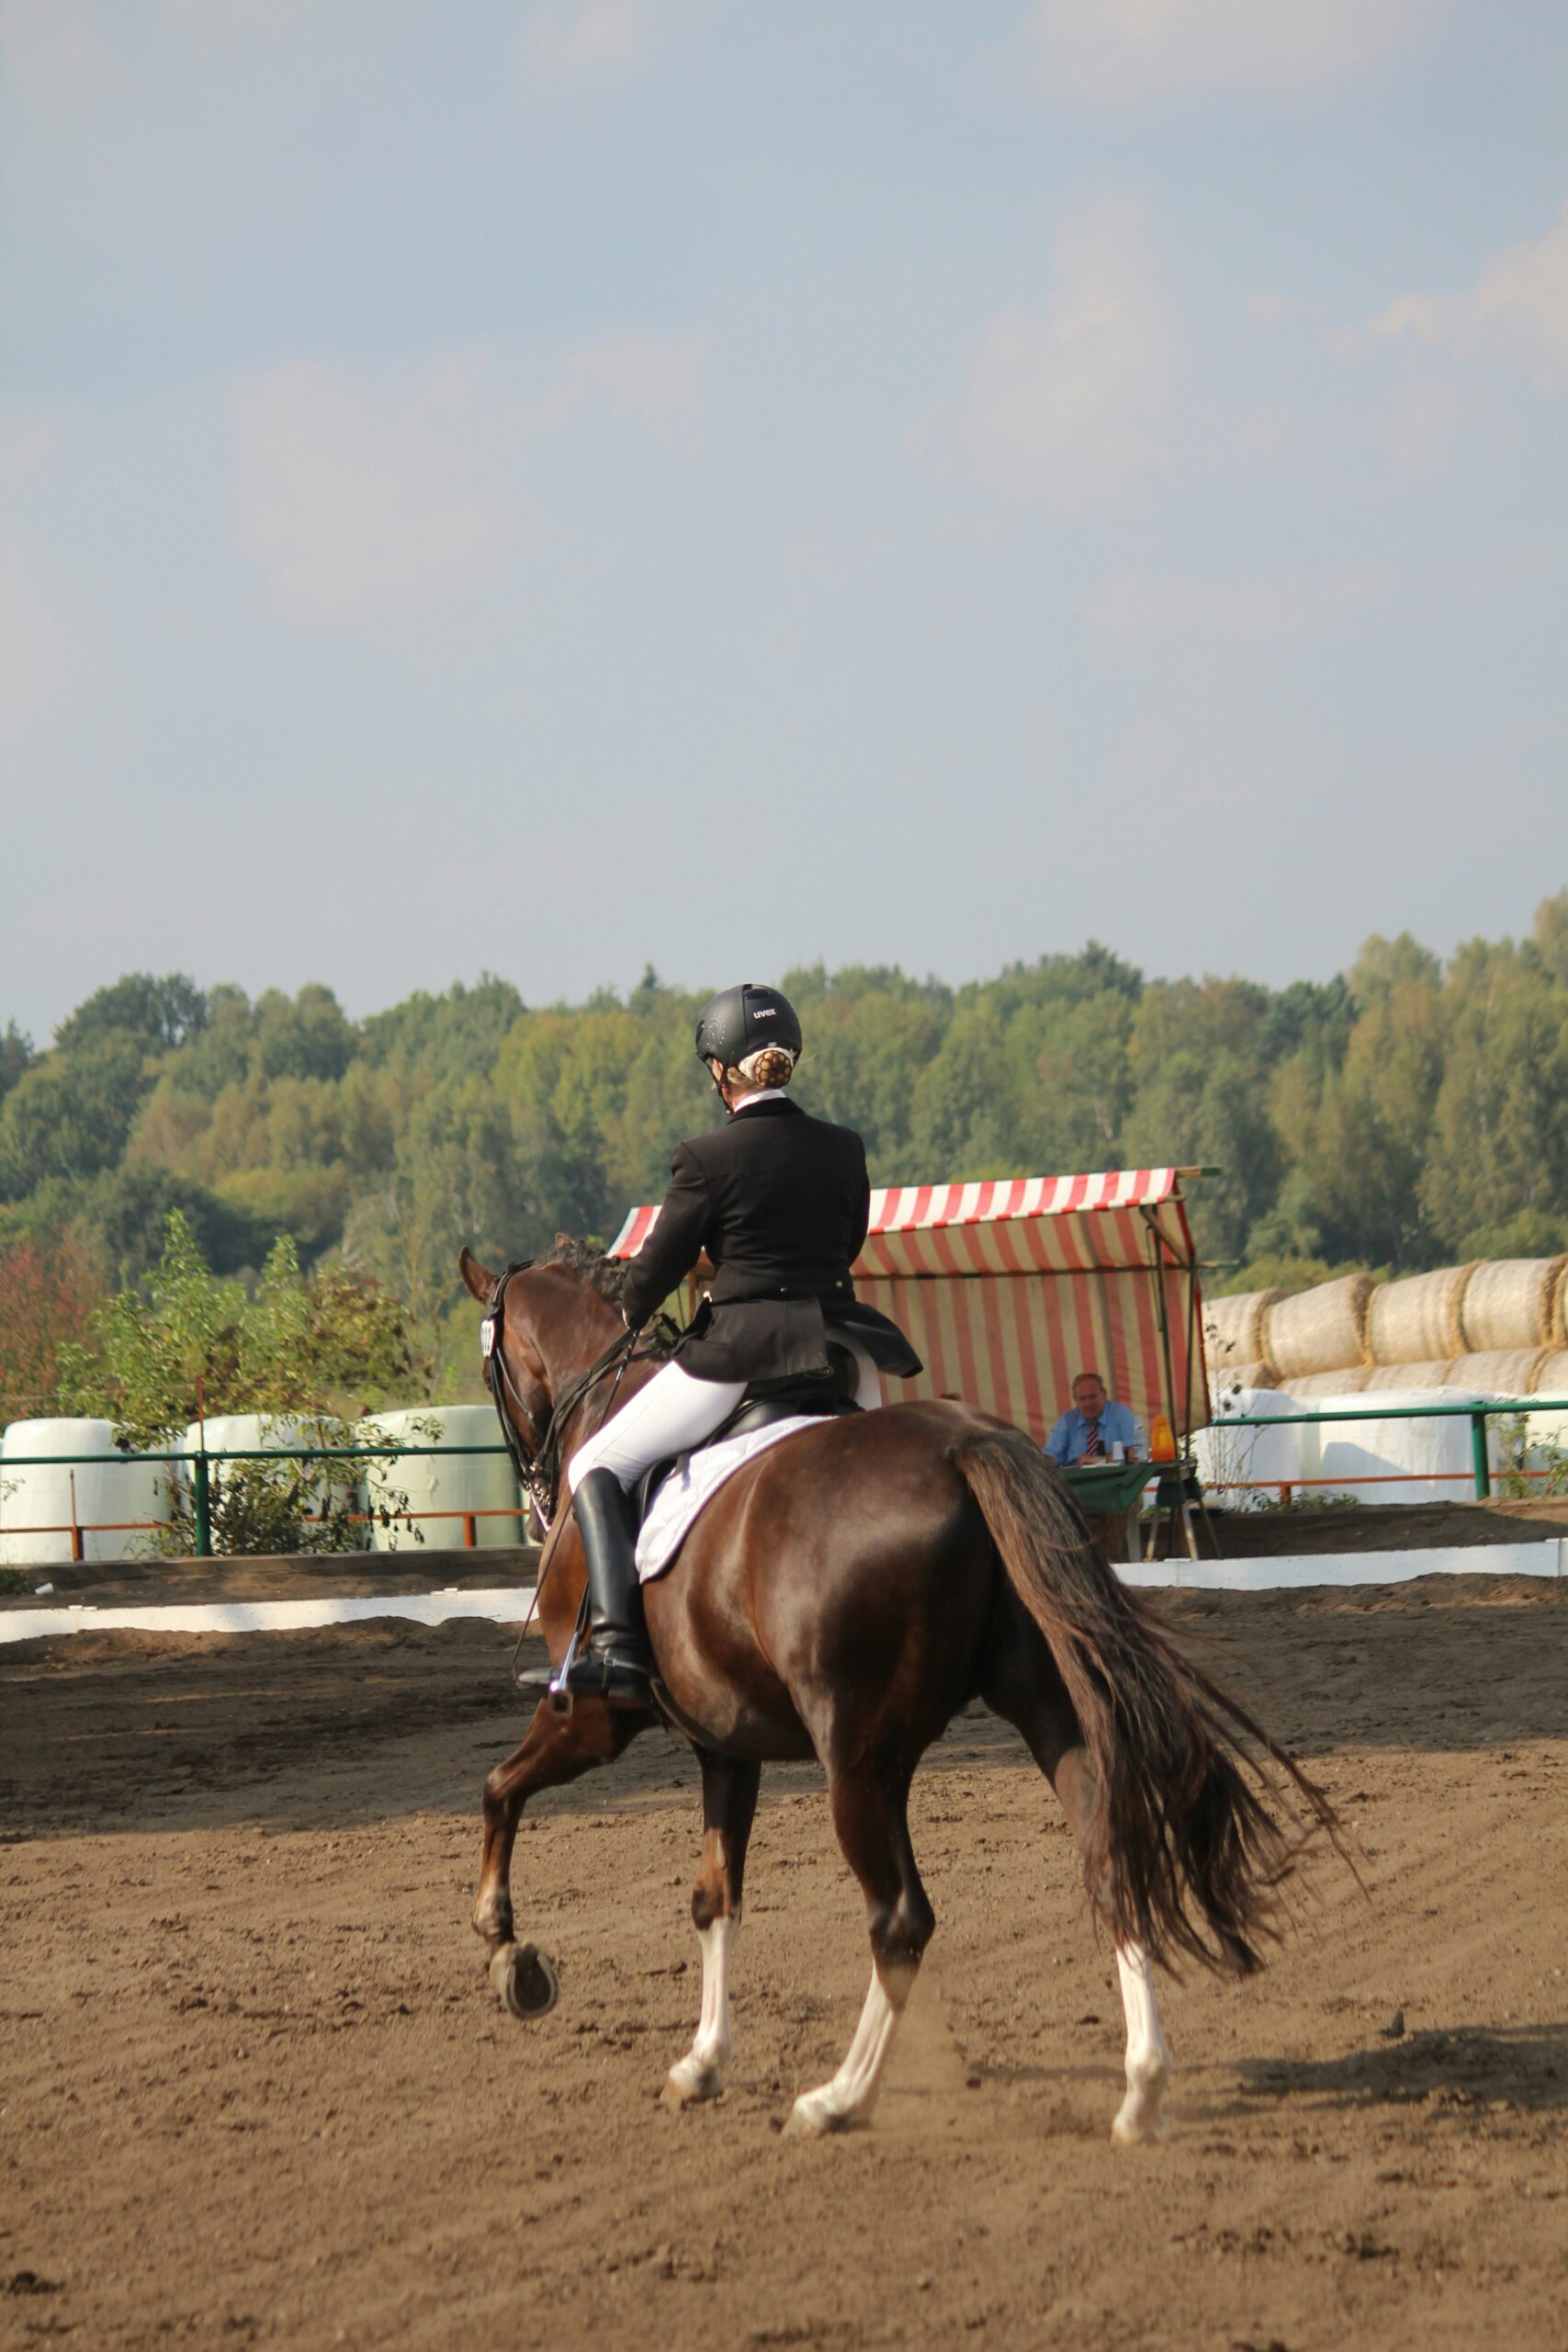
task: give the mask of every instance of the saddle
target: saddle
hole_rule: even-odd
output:
[[[700,1447],[690,1449],[686,1455],[671,1457],[652,1464],[630,1493],[637,1527],[641,1528],[662,1485],[683,1460],[712,1446],[789,1419],[805,1416],[827,1419],[861,1411],[855,1397],[859,1369],[851,1351],[829,1340],[828,1371],[750,1383],[739,1402]]]

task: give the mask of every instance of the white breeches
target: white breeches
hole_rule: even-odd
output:
[[[698,1380],[673,1361],[665,1366],[573,1454],[568,1467],[568,1480],[573,1491],[588,1470],[608,1468],[627,1489],[654,1464],[701,1445],[738,1405],[744,1394],[744,1384]]]
[[[741,1401],[746,1385],[696,1379],[675,1361],[666,1365],[571,1456],[567,1476],[573,1492],[586,1472],[601,1467],[611,1471],[627,1489],[653,1464],[700,1446]],[[878,1374],[867,1351],[840,1330],[834,1339],[852,1350],[858,1368],[857,1402],[867,1411],[882,1404]]]

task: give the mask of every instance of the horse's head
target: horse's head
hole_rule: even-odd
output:
[[[466,1287],[487,1311],[486,1370],[499,1409],[516,1434],[526,1464],[538,1465],[541,1477],[524,1476],[540,1515],[547,1518],[565,1421],[577,1419],[572,1392],[624,1331],[619,1302],[625,1267],[571,1237],[558,1233],[549,1251],[495,1274],[464,1247],[457,1261]]]

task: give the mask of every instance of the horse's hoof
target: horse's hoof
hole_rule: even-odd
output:
[[[719,2069],[690,2067],[683,2060],[671,2068],[660,2093],[661,2101],[666,2107],[678,2111],[689,2106],[715,2099],[721,2095],[722,2080]]]
[[[1112,2143],[1125,2148],[1156,2144],[1169,2137],[1169,2124],[1157,2107],[1152,2112],[1143,2106],[1129,2113],[1129,2101],[1118,2112],[1110,2129]]]
[[[556,1970],[549,1958],[532,1944],[506,1943],[498,1948],[491,1959],[488,1974],[491,1989],[511,2014],[522,2020],[544,2018],[558,2003],[559,1988]]]
[[[821,2102],[812,2094],[806,2094],[796,2100],[784,2127],[784,2136],[818,2138],[854,2128],[863,2120],[846,2114]]]

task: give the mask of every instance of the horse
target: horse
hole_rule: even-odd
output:
[[[1328,1803],[1235,1697],[1184,1657],[1160,1616],[1106,1566],[1056,1467],[1026,1434],[963,1402],[912,1401],[825,1419],[761,1453],[718,1487],[665,1573],[643,1587],[661,1707],[695,1747],[701,1772],[705,1842],[691,1905],[703,1959],[700,2018],[690,2049],[671,2065],[662,2097],[678,2107],[717,2097],[732,2053],[728,1978],[762,1764],[818,1758],[839,1843],[865,1898],[873,1973],[852,2044],[834,2076],[795,2098],[785,2129],[815,2135],[870,2123],[897,2030],[935,1924],[909,1838],[907,1800],[919,1758],[976,1697],[1016,1729],[1059,1798],[1080,1852],[1088,1899],[1113,1941],[1125,2014],[1124,2091],[1110,2129],[1123,2146],[1162,2138],[1171,2059],[1158,2016],[1153,1971],[1186,1961],[1245,1977],[1279,1933],[1282,1887],[1307,1837],[1337,1829]],[[558,1665],[577,1626],[586,1574],[570,1509],[556,1509],[560,1464],[656,1368],[660,1350],[635,1346],[617,1305],[624,1267],[566,1236],[499,1277],[462,1250],[466,1286],[485,1307],[490,1378],[518,1469],[548,1529],[536,1588],[540,1629]],[[484,1782],[482,1851],[471,1925],[488,1947],[490,1984],[514,2017],[543,2017],[558,1995],[548,1955],[515,1939],[509,1866],[527,1799],[616,1759],[656,1713],[579,1699],[564,1715],[542,1700],[520,1746]]]

